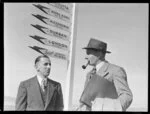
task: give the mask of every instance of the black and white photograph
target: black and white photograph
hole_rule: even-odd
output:
[[[148,18],[149,4],[147,3],[50,3],[37,3],[39,2],[27,3],[16,2],[14,3],[4,3],[4,74],[4,94],[3,111],[95,111],[146,112],[148,111],[148,24],[149,16]]]

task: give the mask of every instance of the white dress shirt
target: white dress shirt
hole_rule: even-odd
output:
[[[41,76],[37,75],[37,78],[41,88],[42,86],[42,81],[43,79],[47,81],[47,78],[42,78]]]

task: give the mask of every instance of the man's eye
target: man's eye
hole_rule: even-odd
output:
[[[52,64],[47,63],[44,64],[45,66],[49,65],[50,66]]]

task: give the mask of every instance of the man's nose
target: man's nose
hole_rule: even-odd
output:
[[[85,59],[90,60],[92,57],[91,53],[90,55],[86,56]]]
[[[50,66],[52,65],[47,65],[48,68],[52,67]]]

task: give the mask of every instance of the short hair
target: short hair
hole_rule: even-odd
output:
[[[36,64],[36,63],[40,61],[41,58],[48,58],[50,61],[50,58],[46,55],[42,55],[38,56],[35,60],[35,66]]]

